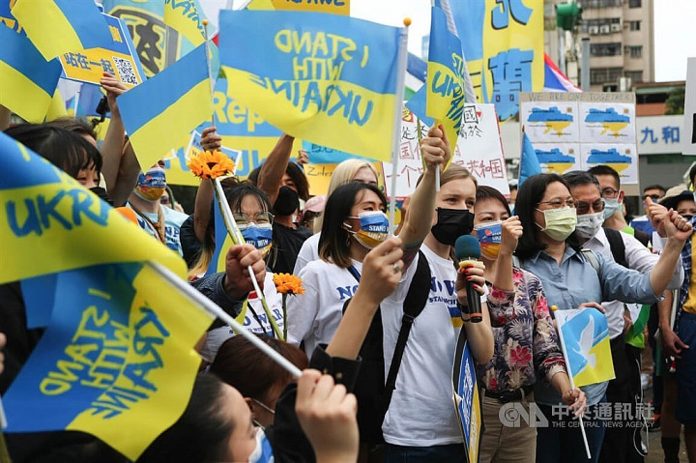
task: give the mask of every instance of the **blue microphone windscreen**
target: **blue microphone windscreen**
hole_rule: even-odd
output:
[[[480,258],[480,246],[479,242],[477,238],[471,235],[461,235],[455,242],[455,254],[458,260],[463,260],[467,258]]]

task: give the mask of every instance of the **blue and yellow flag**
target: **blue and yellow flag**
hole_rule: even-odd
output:
[[[111,48],[113,41],[109,28],[93,0],[17,0],[11,12],[44,58],[50,60],[65,52],[75,52],[95,47]]]
[[[228,94],[284,132],[324,146],[381,160],[390,160],[396,110],[398,62],[404,30],[343,16],[300,12],[243,11],[220,11],[220,61],[228,82]]]
[[[195,46],[202,44],[205,40],[206,34],[201,17],[198,12],[197,4],[195,0],[164,0],[164,10],[163,17],[165,25],[175,30],[187,39]]]
[[[460,40],[448,30],[445,12],[440,7],[431,7],[431,27],[427,68],[426,93],[426,115],[443,125],[450,146],[455,146],[461,127],[461,122],[465,101],[463,71],[465,64],[463,59]]]
[[[101,264],[122,262],[157,261],[182,276],[186,274],[185,264],[181,258],[128,220],[68,175],[12,139],[0,132],[0,240],[3,244],[2,263],[0,267],[0,283],[9,282],[62,271]]]
[[[6,107],[24,119],[31,122],[43,122],[56,89],[61,72],[61,67],[57,60],[46,61],[27,38],[0,23],[0,104]]]
[[[201,359],[193,348],[210,325],[213,317],[195,305],[165,280],[151,266],[139,264],[109,264],[61,273],[57,278],[56,300],[49,325],[40,342],[3,399],[9,422],[8,432],[29,432],[63,430],[83,431],[96,436],[132,460],[137,459],[152,441],[180,417],[187,404]]]
[[[558,310],[554,312],[556,319],[568,371],[573,380],[574,386],[579,387],[608,381],[615,378],[607,320],[604,314],[593,308]]]
[[[125,93],[119,97],[119,106],[125,127],[141,166],[145,169],[165,157],[170,150],[185,146],[192,131],[211,116],[213,110],[211,89],[206,54],[206,47],[204,43],[175,63],[152,78]]]

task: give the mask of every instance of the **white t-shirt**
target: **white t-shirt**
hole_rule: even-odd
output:
[[[320,259],[319,252],[319,242],[321,233],[316,233],[306,240],[304,242],[298,254],[293,273],[295,275],[299,275],[300,271],[310,262]]]
[[[382,427],[385,441],[393,445],[422,447],[461,443],[463,441],[455,413],[453,401],[452,369],[458,333],[462,325],[461,313],[457,305],[455,285],[457,273],[452,261],[438,256],[424,244],[421,249],[428,261],[431,273],[431,289],[427,305],[414,322],[404,353],[390,405]],[[406,272],[405,278],[393,294],[382,302],[381,307],[384,337],[385,379],[388,374],[403,316],[403,303],[415,273],[420,256],[417,256]]]
[[[310,358],[318,344],[328,344],[333,337],[343,314],[343,306],[346,300],[352,297],[357,289],[359,283],[348,270],[322,260],[314,260],[305,266],[298,275],[301,279],[305,290],[304,294],[288,298],[288,342],[298,345],[304,341],[304,348]],[[353,265],[358,272],[362,272],[362,263],[353,260]]]
[[[167,247],[177,252],[182,256],[183,252],[180,240],[180,230],[181,226],[189,216],[168,207],[160,206],[164,216],[165,234],[165,243]],[[159,239],[157,231],[153,225],[136,212],[136,216],[139,226],[157,239]],[[152,223],[158,224],[158,213],[144,213]]]
[[[256,334],[264,334],[275,337],[272,327],[264,310],[260,299],[253,290],[243,305],[242,310],[235,319],[248,330]],[[223,326],[207,332],[205,341],[200,354],[211,363],[214,359],[221,345],[235,334],[231,327]],[[284,326],[282,304],[282,295],[277,292],[273,279],[273,273],[267,271],[264,283],[264,292],[269,309],[281,332]],[[288,301],[293,298],[297,296],[288,296]]]

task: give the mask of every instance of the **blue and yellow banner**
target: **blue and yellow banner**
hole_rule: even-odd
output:
[[[165,25],[175,30],[188,40],[195,46],[202,44],[206,38],[206,32],[202,23],[202,19],[198,12],[198,8],[195,0],[164,0],[164,8],[163,17]]]
[[[204,43],[159,74],[125,93],[119,97],[119,106],[124,124],[142,169],[146,169],[167,155],[170,150],[186,145],[192,131],[211,116],[213,107],[205,43]]]
[[[33,45],[27,37],[12,30],[0,23],[0,104],[6,107],[24,119],[31,122],[42,122],[47,113],[55,92],[61,72],[60,64],[56,60],[46,61]]]
[[[320,1],[312,0],[251,0],[245,7],[250,10],[271,10],[300,11],[337,14],[341,15],[350,16],[350,0],[324,0]]]
[[[23,33],[22,29],[18,22],[11,12],[11,8],[16,1],[17,0],[4,0],[0,2],[0,22],[14,31]]]
[[[450,2],[453,17],[462,45],[468,68],[479,102],[494,103],[500,120],[505,120],[518,114],[520,92],[541,92],[544,85],[544,40],[543,35],[544,13],[544,0],[459,0]]]
[[[3,244],[3,264],[0,268],[0,283],[4,283],[57,272],[107,263],[144,261],[149,260],[159,262],[182,276],[186,274],[185,264],[181,258],[128,220],[64,172],[4,134],[0,135],[0,240]]]
[[[462,57],[461,40],[448,30],[445,12],[441,8],[433,6],[431,10],[431,27],[427,68],[426,93],[426,115],[443,125],[450,146],[455,146],[459,135],[465,100],[463,75],[465,63]]]
[[[9,422],[8,432],[29,432],[63,430],[83,431],[96,436],[132,460],[136,460],[152,441],[179,418],[187,404],[201,359],[193,349],[214,318],[196,306],[148,265],[136,264],[109,264],[65,272],[58,275],[54,308],[49,325],[38,345],[3,399]]]
[[[574,386],[579,387],[608,381],[615,378],[607,320],[606,315],[593,308],[558,310],[554,312],[568,371],[572,377]]]
[[[403,30],[343,16],[298,12],[220,11],[220,61],[228,82],[228,94],[278,128],[291,135],[346,152],[359,153],[374,159],[389,160],[391,155],[397,94],[397,64]]]
[[[17,0],[10,11],[36,47],[47,61],[65,52],[74,52],[86,49],[100,47],[109,49],[113,41],[109,28],[93,0],[44,0],[40,2],[33,0]]]

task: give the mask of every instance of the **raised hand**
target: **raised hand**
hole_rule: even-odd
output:
[[[249,244],[231,246],[226,255],[225,282],[225,290],[232,299],[241,299],[246,297],[247,293],[254,289],[249,270],[249,266],[255,275],[260,288],[262,290],[266,273],[266,266],[261,253],[253,246]]]
[[[508,255],[512,255],[517,247],[518,241],[523,232],[523,228],[521,222],[517,216],[511,216],[502,223],[502,241],[500,251],[501,254]]]
[[[420,143],[422,157],[428,170],[433,170],[437,168],[443,167],[448,163],[452,156],[450,145],[446,137],[444,130],[441,125],[436,127],[431,128],[427,137],[422,139]]]
[[[473,284],[473,288],[481,295],[484,295],[485,279],[484,274],[485,270],[485,266],[483,262],[479,261],[465,261],[460,264],[457,274],[456,287],[456,292],[458,301],[461,306],[468,306],[466,287],[466,282],[470,280]]]
[[[221,145],[222,138],[216,133],[216,127],[212,126],[206,128],[202,131],[201,138],[201,144],[203,148],[207,151],[213,151],[221,148],[222,144]]]
[[[370,251],[366,256],[363,262],[361,279],[358,291],[369,301],[377,305],[394,291],[401,279],[404,265],[401,259],[403,255],[402,244],[402,240],[396,236],[388,239]]]

